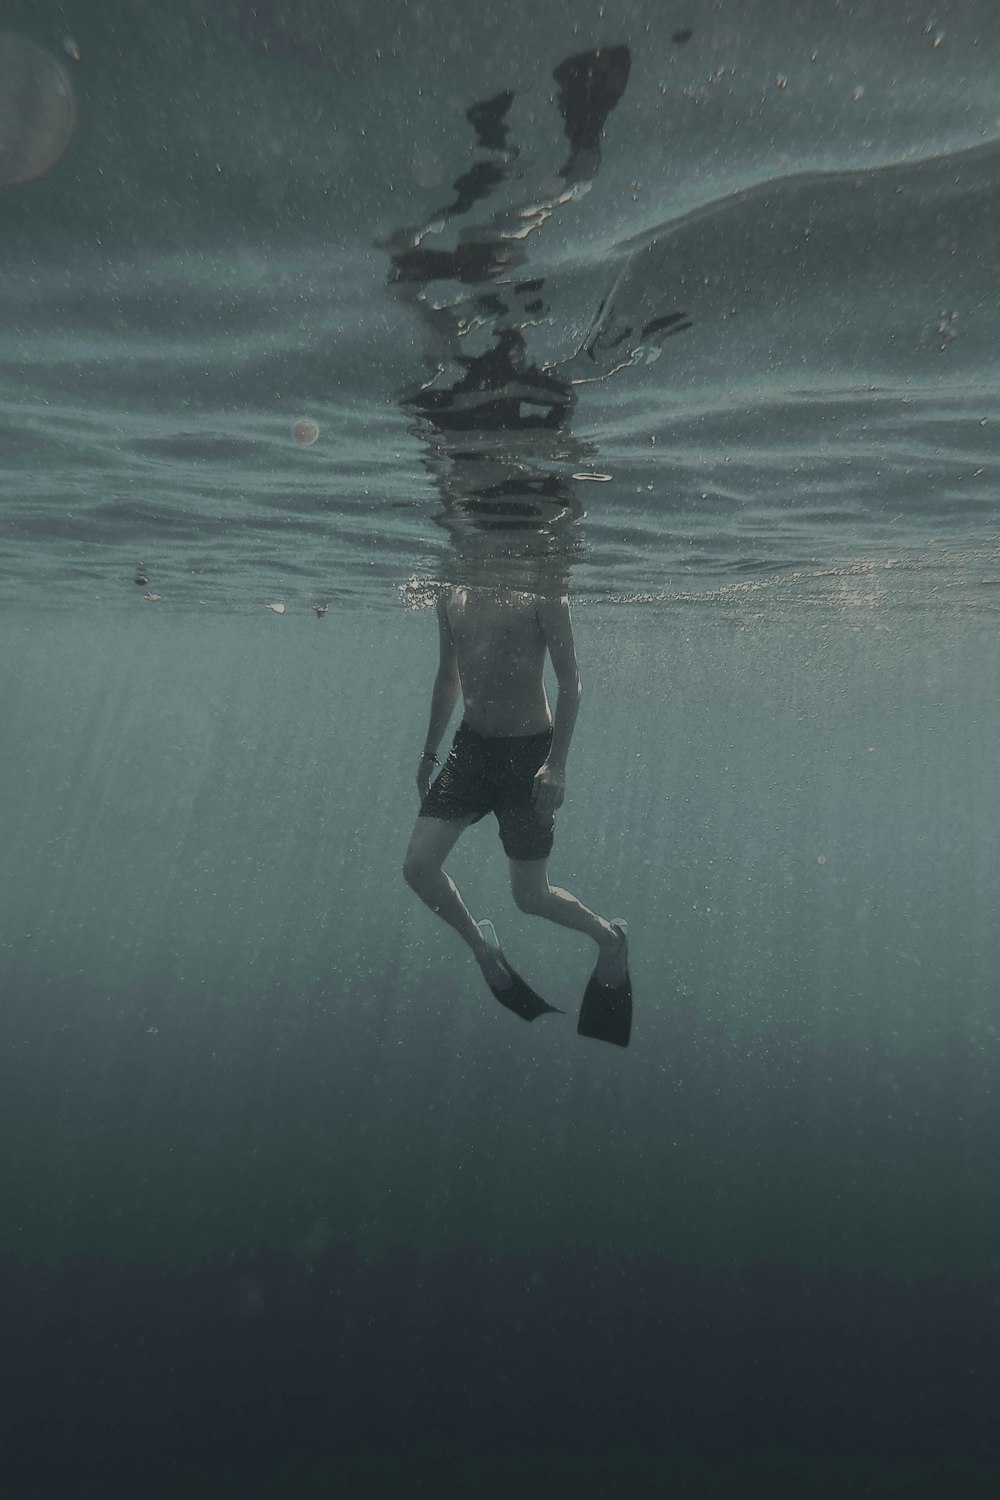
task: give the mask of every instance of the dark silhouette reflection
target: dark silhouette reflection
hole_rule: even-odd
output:
[[[639,329],[614,314],[613,294],[602,301],[581,346],[556,363],[535,363],[527,339],[548,317],[544,278],[528,273],[528,248],[533,236],[554,213],[587,191],[600,166],[601,136],[608,118],[626,90],[631,66],[628,47],[615,46],[570,56],[554,69],[555,99],[569,150],[536,198],[505,203],[484,217],[483,208],[518,180],[519,148],[511,142],[509,116],[516,94],[508,89],[466,110],[481,156],[453,182],[451,199],[433,211],[422,226],[398,229],[382,245],[390,256],[389,295],[411,308],[425,329],[429,379],[399,398],[424,446],[424,462],[443,503],[436,521],[448,531],[453,546],[444,568],[451,582],[495,582],[541,592],[566,591],[573,561],[583,552],[582,509],[573,473],[591,464],[597,449],[571,434],[578,387],[632,362],[637,351],[691,325],[679,311],[653,317]],[[457,231],[449,248],[440,243],[453,225]]]
[[[571,425],[576,399],[573,380],[556,368],[533,362],[525,334],[547,316],[543,279],[525,273],[530,238],[554,212],[572,200],[599,168],[601,129],[626,88],[631,62],[624,45],[569,58],[553,71],[569,154],[540,197],[495,209],[484,221],[461,224],[452,248],[440,247],[440,238],[451,225],[490,201],[515,178],[519,151],[511,142],[508,116],[516,96],[510,89],[473,105],[465,112],[482,156],[452,184],[453,196],[419,227],[397,230],[383,246],[390,254],[389,294],[412,308],[425,328],[430,379],[399,397],[425,447],[425,463],[443,503],[437,521],[450,533],[452,581],[489,580],[549,591],[566,589],[572,560],[582,550],[582,511],[571,474],[590,460],[594,449],[572,437]]]
[[[627,926],[597,915],[566,890],[549,884],[548,861],[553,845],[556,816],[565,796],[567,757],[578,712],[581,690],[568,600],[500,588],[443,587],[438,596],[439,662],[432,692],[428,730],[416,777],[421,806],[405,857],[404,875],[416,894],[466,941],[497,1001],[527,1021],[557,1009],[539,996],[506,961],[491,920],[475,921],[443,863],[464,830],[493,812],[507,859],[514,903],[523,911],[588,935],[599,947],[596,965],[585,992],[578,1028],[582,1034],[624,1046],[629,1042],[632,990],[627,968]],[[444,765],[431,784],[432,767],[440,764],[437,752],[460,694],[465,710]],[[555,716],[551,711],[543,676],[547,657],[551,662],[558,686]]]

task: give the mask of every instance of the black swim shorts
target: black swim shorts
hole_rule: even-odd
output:
[[[535,775],[548,756],[553,730],[530,736],[506,737],[483,736],[463,722],[458,728],[447,759],[420,807],[420,816],[451,820],[470,816],[475,823],[493,811],[498,821],[501,841],[509,859],[538,860],[547,858],[553,848],[555,815],[538,811],[532,798]]]

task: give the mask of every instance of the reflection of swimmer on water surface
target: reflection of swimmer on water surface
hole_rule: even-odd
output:
[[[407,405],[421,412],[434,426],[442,430],[559,428],[566,423],[573,403],[572,388],[551,371],[529,366],[525,341],[518,328],[506,328],[498,333],[496,345],[479,356],[459,356],[466,373],[446,390],[426,386],[407,400]]]
[[[630,70],[629,48],[617,45],[569,57],[553,71],[570,154],[556,175],[556,193],[496,211],[487,223],[460,228],[454,248],[426,244],[427,238],[490,197],[512,176],[518,149],[509,145],[507,116],[516,95],[508,90],[472,107],[465,113],[489,159],[478,161],[453,183],[454,201],[437,210],[421,228],[397,231],[385,245],[391,254],[390,290],[419,314],[432,337],[428,355],[438,365],[434,377],[403,401],[440,428],[461,429],[480,425],[488,429],[563,425],[572,405],[571,387],[613,372],[691,324],[685,313],[650,310],[650,316],[618,317],[613,293],[603,300],[580,347],[567,359],[537,367],[530,359],[524,331],[545,318],[544,279],[516,273],[526,264],[529,237],[560,207],[584,191],[600,166],[600,141],[607,119],[625,92]],[[432,282],[485,290],[431,304],[426,289]],[[495,345],[481,354],[465,355],[462,341],[486,328]],[[449,359],[465,371],[452,385],[440,384]]]
[[[526,274],[527,242],[559,206],[570,202],[598,170],[602,127],[627,86],[629,49],[619,46],[568,58],[554,72],[569,151],[553,192],[526,206],[508,205],[482,224],[460,228],[452,250],[425,241],[493,195],[511,178],[517,151],[508,146],[510,91],[473,107],[466,114],[489,158],[478,162],[454,183],[454,199],[419,230],[399,231],[390,242],[390,292],[416,310],[428,332],[432,378],[400,399],[418,417],[456,554],[457,584],[438,591],[439,658],[426,740],[416,779],[422,803],[403,864],[406,879],[427,906],[457,931],[472,952],[495,998],[527,1021],[553,1010],[506,961],[491,921],[475,921],[443,864],[464,830],[490,813],[496,816],[515,903],[521,910],[590,936],[600,950],[582,1004],[578,1029],[584,1035],[627,1046],[632,1018],[626,924],[599,916],[547,878],[557,813],[565,794],[566,761],[581,690],[565,586],[583,515],[566,468],[584,447],[570,433],[576,382],[564,368],[533,362],[526,331],[546,317],[543,279]],[[609,323],[604,307],[590,332],[586,378],[593,378]],[[436,754],[460,695],[465,712],[443,767]],[[544,687],[546,660],[555,672],[558,690],[554,717]],[[435,302],[427,292],[431,283],[441,284]],[[522,565],[524,582],[510,583]]]

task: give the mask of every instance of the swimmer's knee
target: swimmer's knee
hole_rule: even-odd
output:
[[[540,914],[545,908],[548,902],[550,892],[548,886],[526,885],[514,882],[512,886],[512,896],[516,906],[525,914],[534,915]]]
[[[418,890],[440,872],[442,861],[426,850],[411,845],[404,857],[402,868],[403,878],[411,888]]]

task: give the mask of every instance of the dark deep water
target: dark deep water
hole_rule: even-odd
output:
[[[997,419],[1000,17],[992,0],[950,0],[932,9],[834,0],[476,6],[380,0],[8,2],[0,15],[0,599],[3,609],[0,912],[0,1500],[377,1496],[993,1496],[998,1490],[997,1064],[1000,951]],[[593,960],[584,940],[514,910],[492,822],[469,832],[449,863],[474,911],[492,915],[519,967],[565,1013],[527,1026],[494,1003],[462,946],[417,901],[400,878],[437,648],[432,585],[497,579],[570,592],[584,689],[551,877],[631,923],[636,1025],[627,1052],[579,1039],[574,1016]]]

